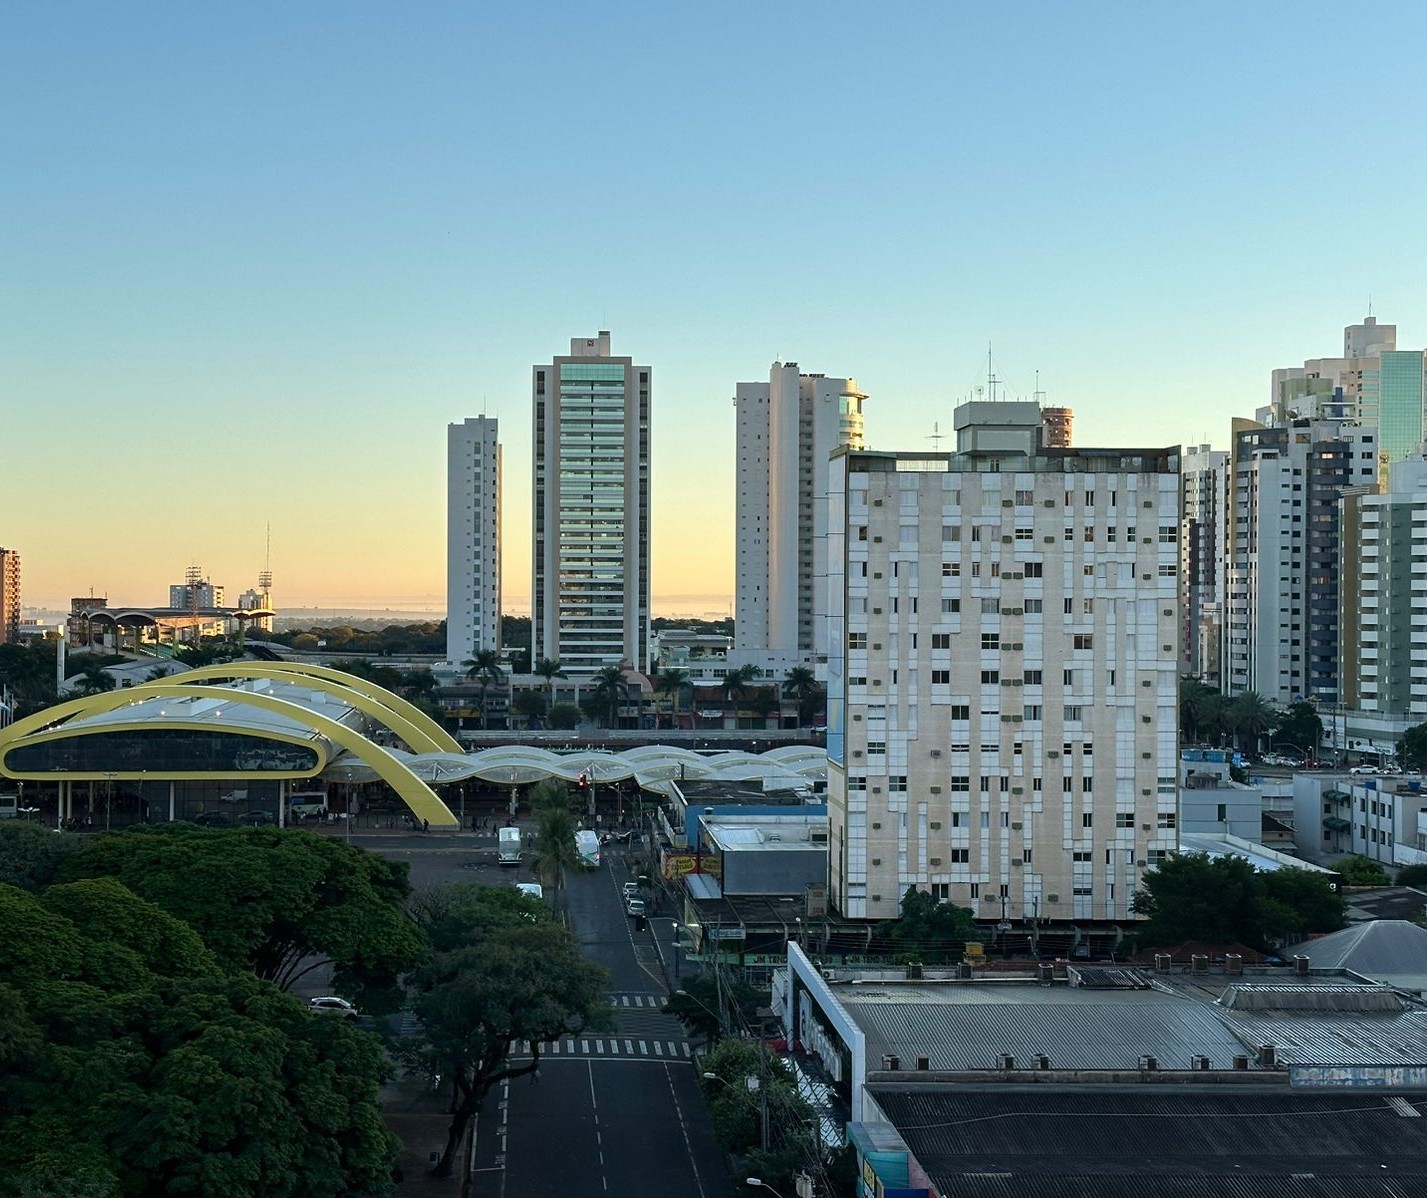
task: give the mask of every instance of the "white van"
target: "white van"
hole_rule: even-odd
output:
[[[17,793],[2,793],[0,797],[0,819],[12,819],[17,818],[19,809],[19,799]]]
[[[598,834],[591,830],[579,830],[575,836],[576,848],[581,864],[589,868],[597,868],[601,862],[601,854]]]
[[[289,797],[289,813],[293,820],[314,817],[324,817],[327,813],[327,797],[323,790],[294,792]]]
[[[500,865],[518,865],[522,858],[522,833],[517,827],[501,827],[498,833],[498,861]]]

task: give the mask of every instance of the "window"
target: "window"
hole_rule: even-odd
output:
[[[867,642],[866,634],[861,632],[852,632],[848,634],[848,648],[852,650],[866,650]]]
[[[1034,505],[1034,490],[1018,489],[1015,493],[1015,505],[1020,506]]]
[[[943,669],[933,669],[931,672],[931,683],[933,686],[944,685],[950,686],[950,671]]]
[[[1080,897],[1089,897],[1093,896],[1093,886],[1085,885],[1087,886],[1074,886],[1072,890],[1073,896]]]
[[[1094,598],[1085,598],[1083,601],[1083,614],[1093,615],[1094,609]]]
[[[1093,634],[1075,634],[1073,637],[1073,648],[1076,650],[1089,650],[1093,649]]]
[[[970,777],[966,775],[952,775],[949,779],[949,791],[955,793],[970,793]]]
[[[901,793],[907,791],[907,778],[905,775],[899,776],[889,776],[888,785],[888,791],[894,793]]]
[[[1023,676],[1024,685],[1029,686],[1037,686],[1042,685],[1043,675],[1042,670],[1037,669],[1035,670],[1025,670]]]
[[[873,741],[869,740],[867,743],[867,752],[869,756],[878,755],[885,755],[886,751],[886,746],[885,741]]]
[[[857,540],[865,542],[868,538],[868,528],[865,524],[857,528]]]
[[[943,543],[956,541],[956,525],[944,524],[942,530],[942,538]]]
[[[950,708],[950,719],[955,720],[969,720],[970,714],[970,709],[968,704],[953,704]]]
[[[983,598],[980,601],[980,609],[982,615],[992,615],[999,614],[1000,609],[999,604],[999,600],[995,598]]]
[[[1079,722],[1082,718],[1082,707],[1079,705],[1066,705],[1063,709],[1063,720],[1066,722]]]
[[[941,602],[941,609],[944,614],[952,614],[960,612],[961,603],[959,598],[943,598]]]
[[[1073,615],[1073,598],[1067,597],[1063,599],[1063,613],[1066,615]]]
[[[979,778],[979,785],[981,793],[990,793],[991,789],[991,777],[984,775]]]
[[[1073,688],[1075,684],[1075,671],[1071,669],[1064,669],[1062,676],[1062,683],[1065,688]]]
[[[1132,829],[1134,826],[1135,817],[1133,812],[1116,812],[1116,827],[1123,829]]]
[[[1026,562],[1024,565],[1024,576],[1027,578],[1043,578],[1043,562]]]
[[[991,685],[998,684],[1000,680],[998,670],[982,670],[980,676],[981,685]]]
[[[949,650],[951,637],[950,633],[933,633],[931,639],[931,648],[934,650]]]
[[[1023,850],[1023,862],[1026,864],[1031,864],[1033,860],[1033,849],[1027,848]]]
[[[999,634],[993,633],[983,633],[981,636],[981,648],[984,650],[995,650],[999,649]]]
[[[1026,721],[1040,721],[1043,717],[1043,709],[1041,705],[1026,705],[1023,709],[1023,719]]]
[[[945,902],[950,900],[950,884],[946,883],[933,883],[930,887],[930,892],[933,898],[939,902]]]
[[[1014,540],[1019,541],[1029,541],[1033,540],[1033,529],[1029,528],[1023,528],[1017,527],[1014,532]]]
[[[1162,812],[1158,814],[1157,825],[1160,829],[1174,829],[1177,825],[1177,818],[1175,813],[1171,812]]]
[[[960,562],[942,562],[942,577],[960,577]]]
[[[950,855],[949,859],[952,864],[969,864],[969,849],[965,848],[954,848],[950,850]]]
[[[1093,827],[1093,813],[1086,812],[1083,813],[1081,818],[1082,822],[1082,828],[1089,829]]]
[[[1032,599],[1029,598],[1024,600],[1024,613],[1028,615],[1033,614],[1043,614],[1043,600],[1038,598]],[[1029,563],[1026,565],[1039,565],[1039,563]],[[1029,571],[1027,575],[1029,578]]]
[[[982,539],[982,528],[979,526],[973,526],[971,529],[971,536],[970,538],[972,542],[980,542]]]
[[[1162,578],[1172,578],[1177,576],[1177,567],[1173,564],[1162,564],[1158,566],[1158,576]]]
[[[1159,531],[1159,544],[1176,544],[1178,540],[1178,529],[1174,526],[1160,526]]]
[[[1088,863],[1092,862],[1092,852],[1088,851],[1078,851],[1073,851],[1073,861],[1077,863]]]

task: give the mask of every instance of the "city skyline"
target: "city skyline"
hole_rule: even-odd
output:
[[[1371,311],[1396,324],[1404,347],[1427,342],[1427,298],[1419,283],[1427,241],[1411,199],[1425,190],[1417,155],[1375,153],[1371,187],[1319,186],[1334,154],[1408,138],[1425,89],[1414,70],[1324,75],[1311,88],[1286,86],[1272,63],[1331,61],[1338,48],[1335,9],[1235,13],[1232,39],[1217,19],[1113,5],[1085,14],[1036,5],[891,18],[846,6],[734,13],[712,26],[698,15],[618,7],[593,20],[576,7],[492,16],[438,3],[415,20],[371,4],[336,10],[150,13],[16,9],[5,15],[0,92],[15,118],[3,132],[0,363],[11,499],[0,541],[24,556],[26,607],[57,607],[91,590],[124,602],[156,602],[190,564],[237,594],[269,564],[279,607],[444,606],[444,426],[483,414],[501,419],[506,456],[504,585],[512,614],[529,608],[529,366],[574,332],[607,328],[657,374],[651,483],[653,612],[729,610],[734,589],[734,387],[779,360],[856,380],[877,401],[866,428],[869,449],[923,449],[949,439],[952,408],[987,383],[987,349],[1004,394],[1075,409],[1077,445],[1229,444],[1229,421],[1266,403],[1270,370],[1333,350],[1342,327]],[[538,186],[556,153],[581,164],[578,187]],[[638,59],[591,94],[588,62]],[[1393,44],[1413,45],[1427,14],[1396,13]],[[815,87],[793,83],[822,61],[847,65]],[[790,80],[770,104],[767,80]]]

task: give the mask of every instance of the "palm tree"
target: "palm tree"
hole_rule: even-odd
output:
[[[537,786],[530,794],[530,804],[535,816],[534,840],[530,857],[532,868],[543,884],[551,886],[554,892],[554,906],[559,907],[567,871],[578,866],[580,860],[575,841],[576,820],[563,787],[551,781],[546,781]]]
[[[782,685],[782,695],[796,701],[798,716],[798,727],[802,728],[806,715],[825,699],[825,692],[817,680],[813,671],[805,667],[795,667],[790,669]]]
[[[1222,745],[1224,736],[1229,729],[1227,718],[1229,700],[1220,692],[1211,688],[1206,688],[1191,700],[1191,712],[1195,727],[1205,734],[1212,734],[1218,744]]]
[[[735,716],[742,700],[757,674],[756,668],[750,664],[728,671],[723,681],[726,705],[731,705],[735,710]]]
[[[75,690],[80,696],[90,696],[114,690],[116,686],[115,678],[98,661],[91,661],[83,666]]]
[[[1240,748],[1251,752],[1257,745],[1260,734],[1276,726],[1280,713],[1261,695],[1254,691],[1245,691],[1229,701],[1224,710],[1225,723],[1235,735]]]
[[[546,688],[553,697],[553,683],[556,678],[565,679],[569,677],[563,669],[560,659],[539,658],[534,664],[533,672],[545,680]]]
[[[477,650],[474,658],[465,660],[461,664],[467,667],[466,676],[478,682],[480,686],[480,705],[483,729],[488,727],[486,704],[486,698],[489,687],[501,681],[504,676],[498,653],[490,649]]]
[[[619,708],[628,698],[628,686],[621,666],[608,666],[601,669],[594,677],[593,693],[596,699],[601,702],[608,712],[608,728],[617,728]]]
[[[688,676],[687,671],[676,669],[663,669],[658,672],[653,680],[654,692],[662,694],[671,699],[671,708],[673,713],[677,714],[681,706],[682,689],[686,682]]]

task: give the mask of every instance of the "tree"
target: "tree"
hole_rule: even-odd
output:
[[[248,971],[286,991],[305,974],[330,963],[334,988],[375,1013],[398,1006],[397,980],[419,962],[424,945],[404,912],[410,891],[406,867],[337,840],[298,830],[264,827],[227,830],[205,829],[181,822],[133,829],[95,839],[63,862],[59,875],[65,881],[96,877],[115,877],[135,893],[193,927],[228,972]]]
[[[554,680],[568,678],[559,659],[540,658],[534,663],[533,672],[544,680],[547,693],[553,696]]]
[[[793,667],[787,674],[782,685],[782,696],[795,700],[797,706],[799,727],[820,710],[826,698],[824,688],[819,684],[813,671],[805,667]]]
[[[688,672],[680,669],[669,668],[658,671],[653,680],[654,691],[665,696],[670,705],[672,712],[676,714],[681,708],[682,691],[688,679]]]
[[[1202,736],[1212,736],[1217,744],[1222,745],[1225,734],[1229,730],[1227,724],[1229,701],[1221,692],[1206,687],[1191,699],[1191,711],[1197,733]]]
[[[461,664],[467,667],[466,675],[477,682],[480,688],[479,703],[481,712],[483,729],[488,727],[487,708],[486,699],[489,688],[502,680],[504,676],[498,652],[488,649],[476,651],[474,658],[465,660]]]
[[[1403,867],[1398,871],[1395,881],[1399,886],[1421,889],[1427,886],[1427,864],[1416,864]]]
[[[529,724],[545,715],[546,697],[542,692],[535,690],[521,690],[514,697],[512,701],[512,709],[519,715],[523,717]]]
[[[618,666],[607,666],[598,671],[594,678],[592,700],[607,717],[607,727],[613,729],[618,727],[619,711],[628,698],[628,686],[622,668]]]
[[[1192,743],[1201,740],[1204,729],[1203,721],[1199,718],[1198,705],[1210,695],[1218,696],[1220,692],[1191,675],[1181,675],[1179,681],[1180,727],[1184,740]]]
[[[1245,691],[1230,700],[1224,712],[1225,723],[1234,734],[1240,750],[1251,753],[1257,746],[1260,735],[1275,726],[1279,718],[1279,713],[1263,696],[1253,691]]]
[[[756,1021],[758,1008],[763,1005],[764,994],[736,977],[716,980],[713,976],[701,975],[684,980],[682,993],[676,992],[670,995],[662,1013],[675,1015],[684,1025],[691,1036],[704,1036],[709,1049],[722,1032],[724,1019],[733,1011],[736,1022],[747,1025]]]
[[[546,718],[547,728],[561,730],[573,730],[579,726],[581,715],[580,709],[572,704],[558,703],[552,706]]]
[[[1407,728],[1398,743],[1397,752],[1398,761],[1403,768],[1418,770],[1427,769],[1427,722]]]
[[[1172,946],[1192,940],[1221,944],[1242,944],[1267,951],[1286,935],[1332,931],[1343,926],[1341,898],[1332,891],[1324,875],[1290,868],[1260,874],[1248,860],[1233,856],[1212,857],[1201,852],[1174,855],[1146,872],[1132,907],[1137,914],[1150,917],[1139,938],[1145,945]]]
[[[23,821],[12,820],[0,825],[0,882],[30,891],[40,891],[55,880],[64,861],[83,847],[82,838],[56,835],[51,828]]]
[[[1363,855],[1352,855],[1337,861],[1333,867],[1340,875],[1345,885],[1371,887],[1389,885],[1391,881],[1381,864]]]
[[[544,905],[528,899],[508,887],[487,887],[466,883],[445,888],[447,895],[416,910],[435,952],[415,976],[416,1011],[422,1022],[426,1055],[431,1066],[452,1079],[454,1094],[448,1140],[433,1175],[446,1178],[470,1121],[493,1086],[538,1068],[543,1043],[612,1025],[612,1015],[605,995],[606,971],[582,957],[578,943]],[[530,1056],[522,1061],[513,1059],[516,1044],[530,1043]]]
[[[728,671],[725,676],[723,682],[726,703],[737,711],[751,684],[758,674],[756,668],[751,665],[744,665]]]
[[[709,1107],[715,1136],[724,1150],[743,1158],[736,1172],[743,1178],[756,1175],[783,1193],[792,1193],[794,1175],[808,1163],[810,1145],[805,1129],[815,1113],[798,1091],[796,1077],[784,1062],[759,1043],[730,1039],[721,1042],[704,1060],[702,1072],[715,1075],[701,1081]],[[763,1145],[762,1116],[766,1107],[769,1133],[767,1145]]]
[[[5,1135],[0,1137],[0,1183],[8,1194],[66,1196],[164,1193],[182,1198],[335,1197],[359,1190],[384,1191],[396,1145],[382,1125],[378,1094],[388,1069],[379,1040],[340,1021],[314,1018],[296,1001],[249,974],[227,975],[189,927],[109,878],[51,887],[38,896],[0,885],[0,979],[6,1018],[0,1037],[0,1111],[5,1112]]]
[[[972,910],[935,899],[930,893],[911,885],[904,895],[900,907],[900,918],[890,927],[889,938],[910,958],[925,962],[939,962],[961,959],[966,942],[978,939]]]
[[[1273,744],[1280,748],[1289,747],[1296,749],[1309,759],[1317,759],[1324,734],[1324,726],[1313,704],[1302,701],[1291,703],[1280,715],[1273,736]]]
[[[561,903],[566,873],[579,866],[580,860],[575,843],[577,821],[564,786],[547,780],[531,792],[530,803],[535,816],[534,836],[530,858],[531,867],[544,884],[553,887],[555,904]]]
[[[26,714],[54,703],[57,699],[56,680],[56,645],[52,640],[46,639],[38,642],[0,644],[0,683],[9,689],[18,709],[17,714]]]
[[[92,658],[81,665],[77,672],[78,676],[73,688],[75,695],[86,696],[104,693],[115,689],[116,683],[113,675],[109,674],[102,661]],[[76,676],[73,672],[68,677]]]

